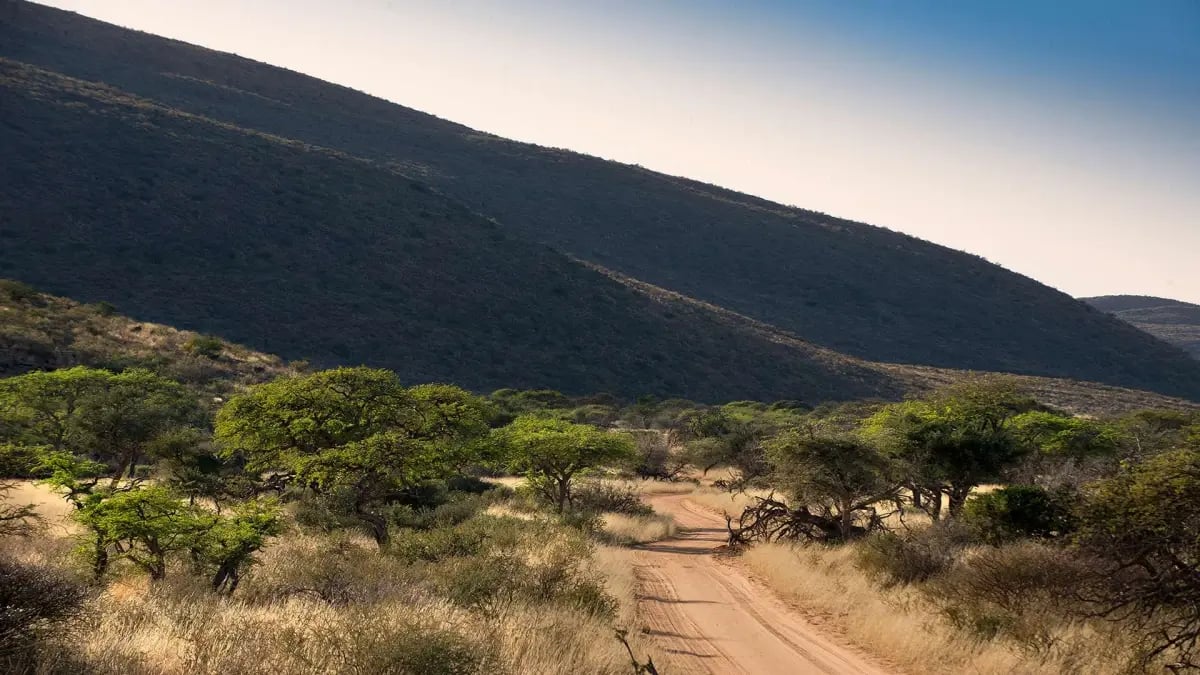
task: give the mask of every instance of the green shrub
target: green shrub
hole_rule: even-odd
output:
[[[471,524],[456,527],[407,532],[401,534],[394,539],[391,551],[400,560],[410,563],[420,561],[435,562],[450,558],[476,556],[484,552],[489,541],[485,529]]]
[[[25,479],[46,477],[38,469],[40,458],[46,448],[6,444],[0,444],[0,478],[18,478]]]
[[[573,507],[580,511],[620,513],[630,515],[649,515],[653,513],[653,509],[642,501],[640,496],[634,487],[594,481],[583,483],[576,488],[573,497]]]
[[[494,659],[485,646],[474,643],[464,635],[445,629],[424,628],[426,629],[400,632],[392,640],[379,644],[364,672],[397,673],[405,675],[474,675],[491,671],[489,664]]]
[[[225,347],[225,343],[218,338],[210,336],[200,335],[195,335],[184,344],[184,350],[191,355],[211,359],[215,359],[219,358]]]
[[[1049,539],[1072,532],[1075,528],[1070,499],[1063,493],[1053,493],[1037,486],[1020,485],[1002,488],[990,493],[972,497],[966,504],[963,515],[963,522],[980,539],[991,544],[998,544],[1022,538]]]
[[[0,296],[12,302],[27,304],[33,304],[41,297],[39,292],[33,287],[28,284],[14,280],[4,279],[0,279]]]
[[[858,563],[863,570],[881,579],[885,585],[901,585],[925,582],[946,572],[955,562],[960,552],[973,542],[970,532],[953,521],[942,521],[925,528],[902,535],[894,533],[879,534],[866,540],[858,550]]]

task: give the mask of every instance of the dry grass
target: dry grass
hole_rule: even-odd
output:
[[[16,505],[34,505],[39,519],[39,526],[43,534],[62,537],[78,532],[78,525],[70,519],[72,508],[63,497],[45,486],[34,481],[18,480],[9,482],[15,486],[0,496],[0,503]]]
[[[671,537],[676,533],[676,525],[672,516],[663,514],[654,514],[646,516],[633,516],[616,513],[608,513],[603,516],[603,535],[610,543],[626,545],[630,545],[654,542]]]
[[[532,524],[512,553],[547,571],[579,566],[573,574],[596,579],[617,602],[613,617],[587,611],[581,606],[542,601],[519,593],[482,607],[456,605],[434,592],[439,580],[458,573],[457,563],[413,565],[376,551],[373,542],[361,536],[286,534],[264,550],[232,600],[209,594],[203,581],[177,569],[167,580],[153,586],[142,576],[116,577],[90,607],[87,621],[47,656],[46,672],[75,672],[83,662],[91,673],[122,675],[204,673],[408,673],[426,675],[480,673],[569,673],[623,674],[629,672],[628,658],[612,629],[636,626],[636,602],[631,550],[600,546],[592,553],[569,531],[547,524]],[[5,541],[5,552],[31,563],[67,564],[71,540],[59,536]],[[635,634],[632,645],[642,655],[646,648]]]
[[[883,589],[855,565],[856,553],[853,546],[833,547],[762,544],[749,549],[743,558],[754,574],[817,621],[831,627],[859,646],[883,657],[910,673],[927,673],[997,675],[1057,675],[1064,674],[1115,675],[1121,672],[1119,646],[1112,636],[1098,634],[1092,627],[1068,623],[1055,629],[1058,647],[1042,657],[998,641],[978,641],[945,621],[934,606],[915,589],[907,587]]]
[[[767,496],[770,492],[759,490],[748,490],[744,492],[733,493],[709,487],[699,487],[689,495],[689,499],[705,508],[720,514],[726,514],[735,516],[741,513],[746,507],[754,505],[756,496]]]

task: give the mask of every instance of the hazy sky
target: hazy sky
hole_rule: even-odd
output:
[[[1200,7],[1196,0],[793,1],[740,0],[514,1],[290,0],[54,0],[48,3],[117,23],[292,68],[503,136],[576,150],[711,182],[772,199],[888,227],[978,254],[1075,295],[1145,293],[1200,302]]]

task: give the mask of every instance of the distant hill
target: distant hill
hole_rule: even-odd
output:
[[[1200,399],[1200,365],[1172,347],[1081,302],[980,259],[908,236],[613,162],[505,140],[296,73],[23,2],[0,3],[0,232],[0,274],[86,301],[109,300],[138,317],[208,332],[289,358],[310,358],[319,364],[364,362],[392,367],[409,380],[452,380],[474,388],[548,386],[571,392],[658,393],[706,400],[896,396],[912,389],[912,381],[877,362],[1067,377]]]
[[[1163,340],[1179,346],[1200,360],[1200,305],[1151,296],[1117,295],[1083,298],[1084,301],[1101,310],[1110,313]]]
[[[24,283],[0,279],[0,378],[33,371],[82,365],[117,370],[133,367],[147,368],[215,396],[228,395],[241,387],[304,371],[309,364],[286,362],[277,356],[256,351],[241,345],[164,325],[132,319],[105,302],[86,304],[36,291]],[[1076,413],[1096,415],[1118,414],[1141,409],[1197,409],[1200,405],[1153,393],[1061,379],[1015,376],[1016,383],[1047,404]],[[869,380],[890,382],[902,391],[916,394],[969,377],[975,373],[942,369],[852,362],[848,364]],[[702,306],[659,289],[642,289],[683,312],[709,312]],[[785,344],[794,339],[753,324],[749,329]],[[733,315],[723,317],[734,323],[744,322]]]

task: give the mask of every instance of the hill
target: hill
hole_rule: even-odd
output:
[[[0,378],[35,370],[45,370],[83,365],[116,370],[132,367],[144,367],[214,394],[226,393],[243,384],[258,383],[296,371],[277,356],[265,354],[228,342],[163,325],[137,321],[117,313],[116,308],[104,303],[88,305],[38,292],[26,285],[0,279]]]
[[[1109,313],[1167,342],[1177,345],[1200,359],[1200,305],[1168,299],[1146,296],[1118,295],[1083,298],[1084,301],[1101,310]]]
[[[8,126],[23,125],[4,142],[11,161],[0,167],[0,202],[11,206],[0,219],[0,272],[55,291],[66,287],[87,302],[110,300],[134,316],[210,333],[290,358],[310,358],[319,364],[365,361],[394,369],[411,381],[449,380],[473,388],[553,386],[567,391],[670,392],[707,401],[789,391],[811,400],[897,394],[902,390],[886,376],[831,351],[750,332],[724,317],[671,298],[655,298],[543,246],[510,237],[488,219],[386,167],[172,110],[113,90],[0,59],[0,84]]]
[[[1200,366],[1178,350],[1065,295],[982,260],[893,232],[575,153],[515,143],[292,72],[23,2],[0,4],[0,57],[5,58],[0,140],[9,155],[0,171],[0,273],[85,301],[110,300],[139,317],[209,332],[274,353],[326,363],[364,361],[397,369],[407,379],[451,379],[472,387],[549,386],[570,391],[657,392],[701,399],[896,396],[909,385],[861,360],[1076,378],[1200,399]]]

